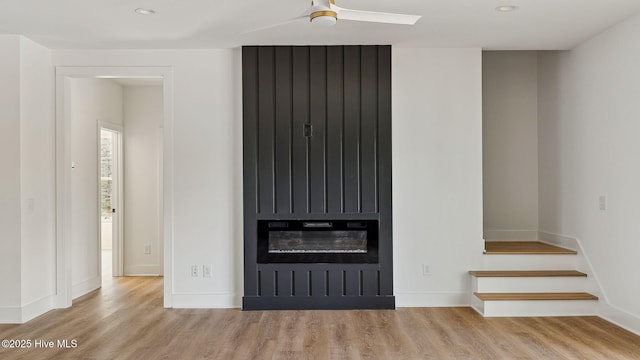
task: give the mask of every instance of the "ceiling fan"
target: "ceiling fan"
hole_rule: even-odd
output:
[[[252,30],[251,32],[261,30],[278,26],[303,19],[308,19],[313,24],[324,26],[330,26],[335,24],[339,20],[346,20],[409,25],[415,24],[422,16],[400,14],[365,11],[348,9],[337,6],[334,0],[312,0],[311,5],[307,10],[297,17],[287,21]]]
[[[336,5],[334,0],[312,0],[311,7],[300,16],[302,19],[308,17],[313,24],[323,25],[327,26],[334,25],[338,20],[347,20],[386,23],[413,25],[421,16],[408,15],[391,13],[386,13],[365,11],[342,8]]]

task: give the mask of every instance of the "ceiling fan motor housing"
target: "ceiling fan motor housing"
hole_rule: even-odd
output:
[[[337,21],[337,13],[330,8],[330,4],[334,4],[334,0],[325,1],[319,0],[321,1],[313,1],[312,4],[311,12],[309,16],[311,22],[315,24],[321,25],[328,26],[334,25]]]

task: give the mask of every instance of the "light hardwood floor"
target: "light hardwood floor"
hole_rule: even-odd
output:
[[[503,318],[485,319],[469,308],[403,308],[393,311],[289,311],[245,312],[235,309],[163,309],[162,304],[162,278],[120,278],[106,285],[100,290],[78,299],[72,308],[52,311],[23,325],[0,325],[0,339],[45,340],[77,340],[77,347],[68,349],[0,349],[0,359],[286,359],[607,359],[640,359],[640,337],[596,317],[538,318]]]

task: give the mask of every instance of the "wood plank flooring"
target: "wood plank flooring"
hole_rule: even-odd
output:
[[[47,340],[77,340],[77,347],[69,349],[0,349],[0,359],[278,359],[565,359],[640,359],[640,337],[597,317],[534,318],[484,318],[469,308],[402,308],[395,311],[267,311],[243,312],[237,309],[163,309],[162,304],[162,278],[121,278],[97,291],[78,299],[72,308],[52,311],[24,325],[0,325],[0,339]]]
[[[577,252],[573,250],[567,249],[544,243],[535,241],[486,241],[485,246],[486,254],[576,254]]]

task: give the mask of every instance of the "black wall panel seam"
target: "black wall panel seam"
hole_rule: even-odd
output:
[[[343,92],[342,90],[341,115],[341,160],[341,213],[345,213],[345,185],[346,181],[345,176],[346,176],[345,169],[345,121],[345,90],[344,92],[345,84],[345,61],[344,50],[343,48],[342,57],[342,63],[341,65],[342,75],[341,79]]]
[[[311,154],[310,147],[311,137],[306,137],[306,153],[307,157],[306,159],[307,181],[307,213],[311,213],[311,170],[310,166],[311,162]],[[307,48],[308,56],[308,70],[309,68],[308,77],[308,85],[311,85],[311,48]],[[308,107],[307,112],[308,116],[306,120],[309,124],[311,120],[311,90],[308,93]]]
[[[256,85],[255,90],[255,100],[256,114],[255,120],[256,122],[255,127],[256,131],[255,138],[256,144],[255,148],[256,152],[255,156],[256,180],[256,213],[260,213],[260,175],[258,170],[260,161],[260,153],[259,149],[260,143],[260,125],[260,111],[259,92],[260,86],[259,65],[259,61],[258,52],[256,48],[255,55],[255,71],[256,77],[255,81]]]
[[[276,66],[275,49],[272,53],[272,78],[273,76],[271,96],[274,105],[272,108],[273,123],[272,140],[272,158],[271,156],[272,169],[273,188],[272,195],[272,212],[277,214],[277,200],[278,202],[277,193],[278,189],[277,188],[278,181],[277,174],[277,166],[276,162],[277,154],[277,134],[276,130],[277,120],[277,115],[276,98],[278,89],[276,85],[277,83],[275,75],[276,73]]]
[[[328,162],[328,138],[329,134],[328,129],[329,128],[328,121],[328,101],[329,97],[328,74],[328,52],[329,51],[325,50],[325,67],[324,71],[325,77],[325,102],[324,104],[325,108],[324,129],[323,146],[324,144],[323,153],[324,177],[324,197],[323,195],[324,203],[323,207],[324,209],[324,213],[328,213],[328,193],[329,189]]]
[[[289,166],[291,170],[289,172],[289,213],[294,213],[294,188],[293,181],[294,183],[293,166],[293,147],[294,125],[294,116],[293,93],[294,89],[293,72],[293,49],[291,48],[289,53],[290,55],[290,86],[291,92],[290,115],[289,144]]]
[[[358,123],[358,142],[357,153],[358,165],[357,180],[358,188],[357,207],[357,211],[361,213],[362,211],[362,187],[363,183],[362,174],[362,113],[363,107],[362,100],[363,102],[362,89],[363,74],[362,71],[363,68],[362,63],[362,47],[358,46],[359,68],[359,100]]]

